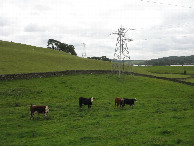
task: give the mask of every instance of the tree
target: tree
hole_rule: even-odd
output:
[[[49,39],[48,42],[48,43],[47,47],[52,49],[55,50],[59,50],[59,45],[62,43],[58,41],[53,39]]]
[[[75,49],[73,45],[69,45],[69,52],[73,55],[77,56],[77,52],[76,54]]]
[[[54,50],[65,51],[63,52],[70,53],[72,55],[73,55],[77,56],[77,52],[76,54],[75,49],[73,45],[69,45],[64,43],[62,43],[59,41],[53,39],[49,39],[48,42],[47,47]]]
[[[93,59],[98,60],[107,61],[111,62],[111,60],[105,56],[101,56],[103,57],[86,57],[89,59]]]

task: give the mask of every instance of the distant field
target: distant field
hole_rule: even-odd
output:
[[[122,76],[119,80],[117,75],[93,75],[77,75],[37,79],[5,81],[0,81],[0,137],[1,145],[131,145],[190,145],[194,145],[193,135],[194,127],[194,118],[193,114],[194,100],[194,91],[192,86],[185,85],[168,81],[127,75]],[[50,111],[48,118],[44,118],[43,115],[35,115],[35,120],[30,120],[30,113],[29,108],[30,104],[43,105],[49,105]],[[137,98],[138,101],[132,110],[128,105],[123,110],[114,108],[114,97]],[[78,105],[78,96],[89,97],[95,97],[91,110],[87,110],[85,105],[81,111]]]
[[[194,83],[194,77],[192,78],[190,78],[183,81]]]
[[[139,67],[140,69],[146,71],[143,73],[152,75],[159,77],[174,78],[186,78],[182,80],[185,81],[189,82],[194,83],[194,66],[146,66],[144,67]],[[186,71],[186,74],[183,73]],[[185,79],[188,78],[190,79]],[[147,73],[146,72],[147,70]]]
[[[140,67],[143,69],[152,73],[168,74],[184,74],[184,71],[186,71],[186,74],[193,74],[194,76],[194,66],[147,66],[143,67]]]
[[[74,56],[61,51],[57,51],[46,48],[35,47],[27,45],[20,44],[2,41],[0,41],[0,74],[9,74],[20,73],[41,72],[55,71],[72,70],[91,70],[95,69],[100,70],[110,70],[111,68],[111,63],[109,62],[99,61],[88,59],[86,59]]]

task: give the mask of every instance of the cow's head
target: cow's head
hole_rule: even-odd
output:
[[[49,111],[49,107],[47,105],[45,108],[45,113],[48,113]]]
[[[137,99],[135,97],[134,102],[137,102]]]
[[[93,97],[91,97],[91,101],[92,103],[95,98]]]

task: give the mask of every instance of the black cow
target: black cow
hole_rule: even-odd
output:
[[[136,98],[134,99],[128,99],[124,98],[124,101],[123,106],[125,106],[125,104],[132,106],[133,109],[134,103],[138,100]]]
[[[92,103],[94,99],[93,97],[92,97],[88,99],[89,98],[80,97],[79,100],[79,104],[80,108],[82,108],[82,104],[87,105],[88,105],[88,108],[91,108]]]

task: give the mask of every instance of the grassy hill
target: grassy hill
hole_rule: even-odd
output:
[[[93,69],[102,70],[110,70],[111,68],[111,63],[109,62],[99,61],[77,57],[61,51],[52,50],[47,48],[43,48],[32,46],[21,44],[10,42],[0,41],[0,74],[9,74],[20,73],[41,72],[57,71],[68,70],[95,70]]]

